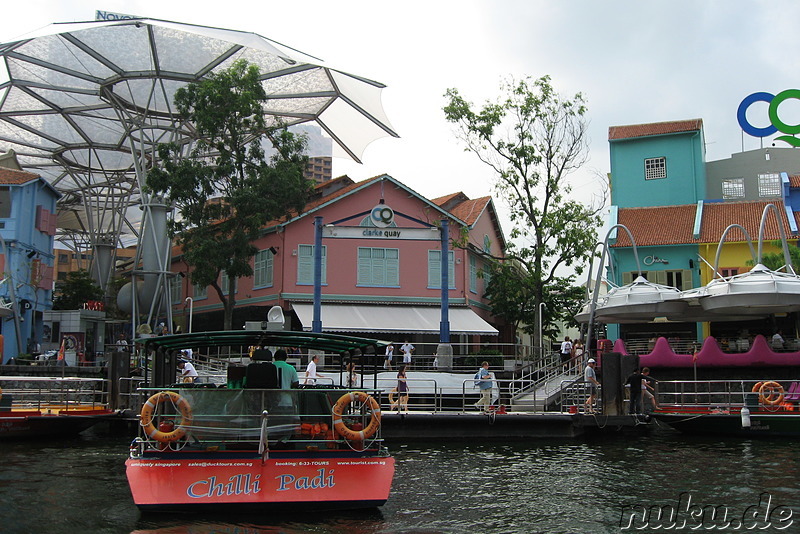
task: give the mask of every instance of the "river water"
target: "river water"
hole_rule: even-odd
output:
[[[0,443],[0,533],[148,533],[237,534],[315,532],[326,533],[437,533],[487,532],[538,533],[605,533],[641,531],[696,532],[716,527],[716,531],[746,531],[750,526],[762,532],[800,532],[800,500],[797,446],[790,438],[782,441],[695,438],[660,432],[638,437],[614,436],[596,440],[460,443],[394,443],[389,446],[398,463],[391,498],[381,509],[368,512],[258,516],[141,515],[131,501],[123,469],[131,438],[93,429],[73,439]],[[645,513],[641,507],[658,507],[663,512],[660,521],[654,512]]]

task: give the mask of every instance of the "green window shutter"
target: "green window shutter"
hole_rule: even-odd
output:
[[[632,272],[623,272],[622,275],[622,281],[623,285],[627,285],[632,283],[634,278],[634,273]]]
[[[391,286],[399,286],[399,249],[386,249],[386,285]]]
[[[682,270],[682,287],[678,289],[685,291],[693,288],[692,270],[688,269],[684,269],[686,270]]]
[[[441,252],[437,250],[428,250],[428,287],[433,288],[441,288]]]

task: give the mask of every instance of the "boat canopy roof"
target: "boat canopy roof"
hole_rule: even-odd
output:
[[[156,351],[160,349],[166,352],[190,348],[238,346],[268,346],[293,347],[320,350],[331,353],[351,353],[359,349],[363,355],[369,352],[377,353],[378,349],[388,345],[392,342],[373,339],[326,333],[298,332],[292,331],[244,330],[200,332],[139,338],[134,341],[144,345],[147,351]]]

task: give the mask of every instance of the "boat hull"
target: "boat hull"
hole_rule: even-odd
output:
[[[35,438],[53,436],[66,436],[75,435],[102,421],[111,419],[115,414],[109,411],[95,414],[67,415],[44,415],[36,411],[29,414],[14,412],[0,412],[0,440]]]
[[[134,502],[143,511],[255,511],[300,509],[305,510],[358,509],[382,506],[389,497],[394,471],[394,459],[390,457],[272,457],[263,461],[258,455],[234,458],[204,457],[190,458],[176,458],[167,456],[150,458],[131,458],[126,461],[126,471]]]
[[[750,427],[742,427],[742,418],[739,410],[733,410],[729,412],[717,413],[707,410],[697,410],[685,409],[680,411],[668,412],[655,412],[651,415],[658,420],[683,433],[703,435],[750,437],[795,437],[800,436],[800,412],[775,411],[777,412],[758,411],[750,412]]]

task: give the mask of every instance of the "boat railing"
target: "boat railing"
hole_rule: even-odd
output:
[[[99,409],[106,409],[108,405],[108,393],[105,387],[105,380],[101,378],[71,377],[25,376],[3,376],[0,381],[2,392],[0,396],[0,410],[23,411],[51,411]]]
[[[335,429],[338,419],[331,407],[347,393],[347,389],[318,386],[311,388],[289,389],[235,389],[208,387],[185,388],[179,387],[141,389],[151,412],[143,411],[139,418],[142,431],[135,447],[140,454],[147,450],[257,450],[264,453],[263,444],[268,441],[270,450],[325,450],[335,448],[349,448],[357,451],[381,446],[382,439],[379,425],[374,434],[370,430],[363,440],[343,438]],[[369,402],[355,401],[346,403],[341,419],[346,420],[348,427],[356,432],[369,429],[373,417]],[[381,392],[369,390],[367,394],[381,404]]]
[[[754,380],[700,380],[698,381],[659,381],[656,385],[656,396],[660,406],[681,406],[726,407],[748,405],[757,405],[758,399],[758,391],[752,391],[760,381]],[[782,384],[784,391],[788,391],[789,383]]]

